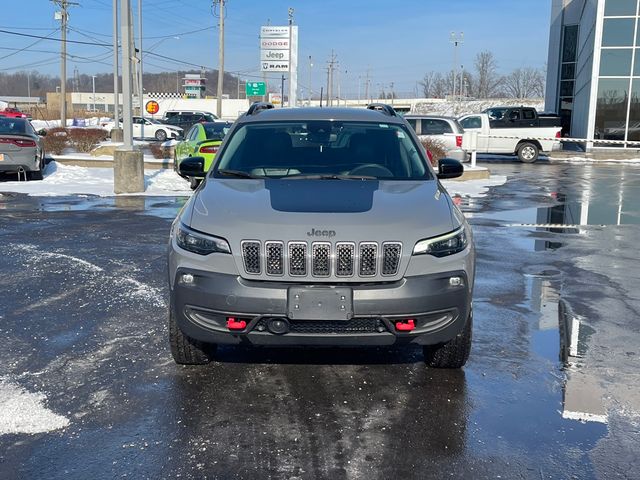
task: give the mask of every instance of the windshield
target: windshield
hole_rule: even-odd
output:
[[[315,120],[310,121],[252,124],[245,125],[236,130],[225,148],[218,156],[214,176],[221,176],[230,172],[260,177],[323,177],[356,176],[362,178],[382,179],[421,180],[433,178],[420,150],[403,125],[390,124]]]
[[[27,129],[25,120],[21,119],[0,117],[0,134],[22,134],[27,133]]]

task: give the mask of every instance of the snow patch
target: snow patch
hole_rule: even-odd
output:
[[[44,179],[40,181],[21,182],[13,181],[0,183],[0,190],[6,192],[24,193],[34,196],[58,196],[84,194],[100,196],[115,196],[113,189],[113,168],[93,168],[65,165],[54,162],[49,162],[44,171]],[[188,182],[171,170],[156,170],[145,174],[146,192],[134,195],[170,196],[190,196],[192,192]]]
[[[29,392],[20,386],[10,383],[5,379],[0,378],[0,435],[22,433],[33,434],[47,432],[67,427],[70,421],[65,417],[57,414],[45,407],[46,394]]]
[[[507,181],[507,176],[492,176],[491,178],[465,181],[441,181],[442,184],[452,197],[458,196],[467,197],[483,197],[488,191],[490,187],[502,185]]]

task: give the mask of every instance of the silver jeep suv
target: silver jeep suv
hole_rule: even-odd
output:
[[[216,344],[369,346],[422,344],[426,362],[432,367],[459,368],[465,364],[471,347],[472,321],[471,303],[474,279],[475,255],[470,227],[437,178],[460,177],[463,166],[455,160],[443,159],[436,174],[411,127],[387,105],[375,104],[365,109],[333,109],[323,108],[275,109],[270,104],[256,103],[231,127],[208,174],[172,225],[168,258],[170,289],[170,348],[177,364],[201,364],[212,359]],[[183,160],[179,171],[188,177],[202,172],[204,161],[200,156]]]

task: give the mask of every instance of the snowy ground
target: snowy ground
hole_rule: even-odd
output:
[[[18,182],[17,181],[0,183],[0,191],[9,192],[23,193],[35,196],[57,196],[81,194],[103,196],[113,196],[113,168],[90,168],[64,165],[56,162],[50,162],[44,172],[45,176],[42,181]],[[191,192],[188,182],[179,176],[172,170],[156,170],[145,173],[146,192],[137,195],[162,196],[190,196]]]
[[[42,393],[32,393],[19,386],[0,378],[0,434],[24,433],[31,434],[45,432],[67,427],[70,420],[45,408],[46,395]]]
[[[7,192],[23,193],[35,196],[90,195],[105,196],[113,196],[113,168],[90,168],[64,165],[56,162],[50,162],[44,172],[45,176],[42,181],[19,182],[13,181],[0,183],[0,191]],[[190,196],[191,192],[188,182],[179,176],[172,170],[158,170],[145,173],[146,192],[139,195],[158,196]],[[471,197],[479,197],[485,195],[490,186],[503,185],[507,179],[504,175],[488,179],[462,181],[444,181],[443,184],[452,196]]]
[[[103,124],[114,121],[108,117],[91,117],[93,118],[79,119],[67,119],[67,127],[77,126],[80,127],[101,127]],[[32,125],[36,131],[43,129],[56,128],[61,126],[61,122],[58,118],[57,120],[31,120]]]

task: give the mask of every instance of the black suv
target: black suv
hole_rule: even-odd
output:
[[[162,120],[165,124],[176,126],[182,128],[186,133],[195,123],[209,122],[213,122],[217,120],[216,116],[208,112],[188,111],[167,111]]]

